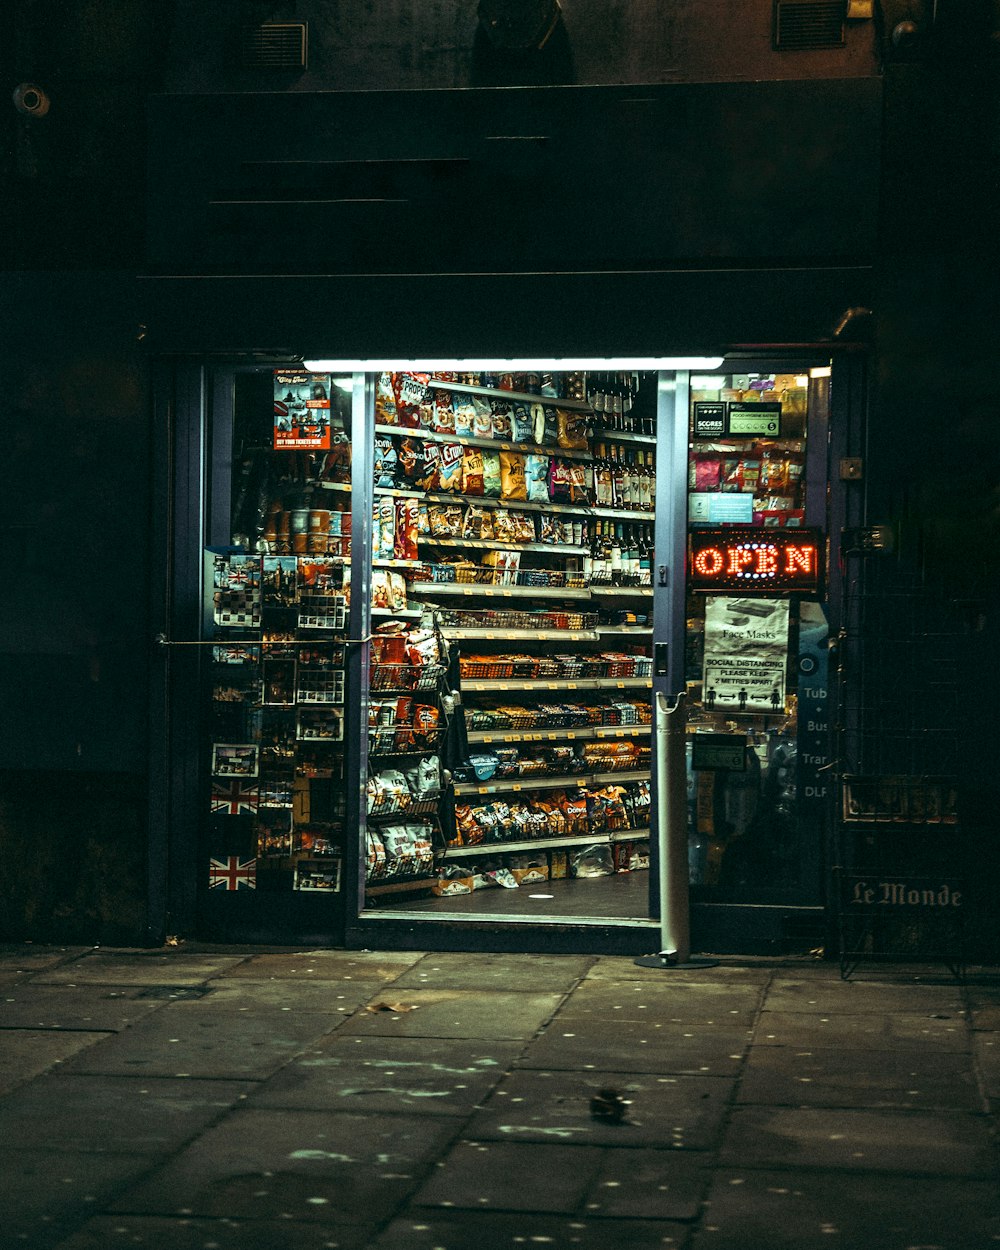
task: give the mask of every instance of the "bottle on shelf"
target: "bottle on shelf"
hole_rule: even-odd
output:
[[[622,449],[612,443],[611,448],[611,456],[612,490],[613,502],[611,506],[617,509],[623,509],[627,506],[626,501],[626,473]]]
[[[608,508],[613,507],[613,486],[612,467],[603,443],[596,448],[596,458],[594,463],[595,503],[597,507]]]

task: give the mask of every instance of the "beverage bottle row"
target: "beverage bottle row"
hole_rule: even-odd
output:
[[[651,572],[654,560],[654,538],[652,525],[624,523],[598,520],[592,525],[591,554],[584,559],[584,572],[594,585],[652,585]]]
[[[595,506],[632,511],[652,511],[655,503],[656,489],[655,457],[653,451],[624,449],[613,444],[597,444],[593,466],[593,497]]]
[[[637,411],[636,404],[640,383],[640,374],[632,372],[594,372],[587,374],[587,399],[596,414],[598,428],[606,431],[653,434],[651,416]]]

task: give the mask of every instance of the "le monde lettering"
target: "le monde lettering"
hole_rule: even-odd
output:
[[[962,892],[947,883],[938,886],[914,885],[899,881],[884,881],[872,883],[865,881],[855,881],[850,903],[865,906],[917,907],[949,908],[961,906]]]

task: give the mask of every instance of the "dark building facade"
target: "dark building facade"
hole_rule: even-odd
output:
[[[866,419],[843,434],[859,477],[838,482],[853,528],[885,526],[893,550],[874,556],[843,552],[840,749],[864,773],[874,740],[888,733],[920,749],[870,772],[956,776],[960,816],[954,852],[982,883],[969,927],[980,950],[997,946],[989,899],[999,860],[988,839],[996,792],[988,760],[987,709],[995,703],[997,452],[992,393],[997,191],[996,40],[991,5],[689,5],[536,6],[436,4],[414,15],[397,6],[217,5],[212,12],[178,3],[67,5],[28,4],[6,16],[4,78],[33,88],[6,108],[3,267],[8,592],[1,655],[7,709],[0,811],[5,936],[56,940],[153,942],[196,925],[195,884],[163,809],[163,763],[171,758],[158,633],[169,627],[164,545],[195,471],[166,421],[218,367],[328,354],[331,336],[344,356],[475,354],[488,327],[499,355],[606,353],[654,355],[710,347],[768,354],[814,346],[860,360]],[[334,160],[349,189],[296,182],[295,162],[316,168]],[[920,660],[905,704],[892,703],[898,677],[884,654]],[[910,634],[886,633],[873,600],[911,613]],[[741,950],[738,926],[723,941]]]

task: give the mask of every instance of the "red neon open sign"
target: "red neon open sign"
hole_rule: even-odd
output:
[[[798,529],[782,532],[754,529],[695,530],[690,536],[689,588],[695,591],[737,590],[741,593],[772,593],[777,590],[813,593],[819,589],[821,554],[819,536],[815,531]]]

